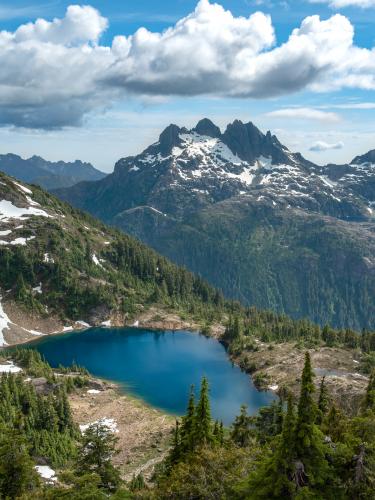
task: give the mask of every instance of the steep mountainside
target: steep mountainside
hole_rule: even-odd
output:
[[[88,324],[95,325],[115,323],[121,325],[134,320],[135,316],[155,305],[168,308],[177,313],[181,313],[204,320],[209,315],[214,316],[222,302],[222,296],[202,280],[189,272],[176,266],[132,238],[108,227],[62,202],[35,186],[28,187],[5,175],[0,173],[0,344],[18,342],[40,334],[61,331],[64,325],[75,326]]]
[[[192,131],[171,124],[160,136],[159,141],[137,156],[122,159],[116,164],[114,173],[97,182],[79,184],[69,189],[56,191],[59,197],[136,236],[165,255],[199,273],[226,293],[247,303],[287,313],[297,317],[308,316],[315,321],[359,328],[375,326],[375,248],[373,215],[375,168],[371,152],[347,165],[320,167],[306,160],[298,153],[292,153],[269,132],[265,135],[251,123],[236,121],[228,126],[225,133],[205,118]]]
[[[49,162],[38,156],[34,156],[28,159],[22,159],[19,155],[7,154],[5,155],[0,155],[0,171],[17,178],[25,182],[37,184],[49,190],[58,188],[69,187],[81,181],[93,181],[102,179],[107,175],[96,169],[89,163],[84,163],[78,160],[71,163],[67,163],[62,161],[56,162]]]

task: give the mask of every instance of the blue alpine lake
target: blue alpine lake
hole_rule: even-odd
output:
[[[60,365],[69,366],[74,362],[87,368],[94,376],[117,382],[123,391],[141,398],[151,405],[176,415],[184,414],[191,384],[198,390],[202,376],[207,376],[209,383],[213,418],[222,420],[228,426],[239,413],[241,404],[247,405],[249,413],[255,413],[259,408],[268,404],[275,398],[272,392],[258,392],[251,379],[229,360],[225,348],[217,340],[195,333],[182,331],[174,332],[160,332],[140,329],[124,328],[94,328],[84,331],[44,337],[28,345],[38,350],[54,368]]]

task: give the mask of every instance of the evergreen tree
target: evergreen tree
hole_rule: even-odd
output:
[[[167,468],[169,468],[175,464],[179,461],[182,455],[181,438],[181,434],[179,422],[180,421],[176,420],[171,450],[168,456],[167,464]]]
[[[112,491],[116,490],[120,483],[120,475],[118,470],[113,466],[112,461],[113,456],[117,453],[116,448],[116,444],[118,440],[107,426],[99,422],[90,425],[83,434],[81,446],[79,450],[77,464],[79,473],[86,474],[90,474],[94,473],[100,477],[100,487],[107,490]]]
[[[213,434],[214,440],[217,445],[222,446],[224,443],[224,428],[222,420],[220,423],[218,420],[216,420],[214,425]]]
[[[195,405],[195,401],[194,386],[191,386],[187,410],[186,415],[182,418],[181,433],[181,448],[183,453],[189,452],[193,450],[195,446],[196,430],[196,416],[195,414],[196,410]]]
[[[295,434],[295,447],[294,480],[298,490],[308,486],[322,486],[326,478],[328,470],[328,464],[325,457],[323,441],[323,435],[315,423],[317,412],[317,406],[314,401],[313,396],[315,389],[313,382],[313,373],[311,365],[310,355],[306,351],[305,358],[305,362],[302,376],[300,396],[298,406],[298,411]]]
[[[29,455],[28,447],[24,436],[17,431],[3,428],[0,431],[1,435],[0,442],[0,498],[8,499],[14,499],[31,492],[39,485],[39,478],[34,468],[34,464]]]
[[[130,491],[135,492],[142,490],[146,488],[146,484],[144,478],[142,474],[138,474],[138,475],[133,477],[130,483],[129,487]]]
[[[292,396],[289,396],[288,401],[287,412],[283,421],[283,427],[281,435],[275,437],[275,450],[273,454],[265,457],[261,457],[259,467],[251,474],[243,492],[248,499],[253,498],[259,500],[280,499],[286,499],[293,498],[296,488],[293,478],[295,458],[295,434],[296,418]]]
[[[246,405],[242,405],[241,408],[240,415],[236,417],[234,422],[232,426],[231,434],[231,438],[234,443],[241,447],[245,447],[249,445],[251,440],[252,435],[251,424],[252,420],[247,413],[247,409]]]
[[[322,419],[321,429],[323,433],[331,438],[335,442],[340,442],[345,440],[345,434],[347,430],[347,420],[340,409],[334,404],[332,404],[331,408],[323,420]]]
[[[198,403],[196,407],[195,416],[195,444],[199,446],[209,444],[213,442],[212,427],[211,414],[209,398],[209,386],[206,377],[203,377],[201,384],[200,395]]]

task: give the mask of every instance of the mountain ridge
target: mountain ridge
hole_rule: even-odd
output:
[[[107,175],[93,167],[91,163],[83,162],[79,160],[72,162],[57,161],[55,162],[48,161],[41,157],[35,155],[29,158],[25,159],[18,155],[9,153],[0,155],[0,170],[8,175],[15,177],[24,182],[37,184],[49,190],[61,187],[69,187],[77,183],[86,180],[91,181],[103,179]]]
[[[373,263],[375,248],[373,239],[374,223],[373,215],[375,167],[372,163],[318,166],[307,160],[299,153],[293,153],[268,131],[265,135],[252,123],[232,122],[223,133],[211,120],[203,119],[191,130],[172,124],[161,133],[158,141],[138,155],[121,159],[116,163],[114,171],[103,180],[92,183],[80,183],[71,188],[56,191],[57,196],[135,236],[171,259],[199,273],[229,296],[257,306],[300,317],[307,316],[314,321],[358,328],[374,326],[375,317],[375,279]],[[318,288],[326,289],[328,298],[326,306],[318,296]],[[319,249],[315,243],[316,238],[322,242]],[[270,239],[274,241],[274,248],[270,248]],[[320,234],[326,234],[326,239],[321,240]]]

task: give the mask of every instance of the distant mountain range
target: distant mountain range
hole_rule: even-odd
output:
[[[62,161],[54,162],[47,161],[38,156],[34,156],[28,159],[24,159],[17,155],[11,154],[0,155],[0,171],[17,178],[22,181],[29,183],[37,184],[48,190],[72,186],[77,183],[83,181],[96,181],[104,178],[106,174],[96,169],[89,163],[84,163],[78,160],[67,163]]]
[[[320,323],[329,322],[340,327],[375,327],[375,169],[374,151],[356,158],[350,164],[319,166],[290,151],[272,133],[263,134],[255,125],[237,120],[228,126],[224,133],[208,119],[203,119],[191,130],[171,125],[162,132],[158,141],[137,156],[124,158],[117,162],[113,173],[95,182],[82,182],[70,188],[56,190],[59,197],[134,235],[171,259],[199,273],[229,296],[263,308],[268,308],[297,317],[308,317]]]

